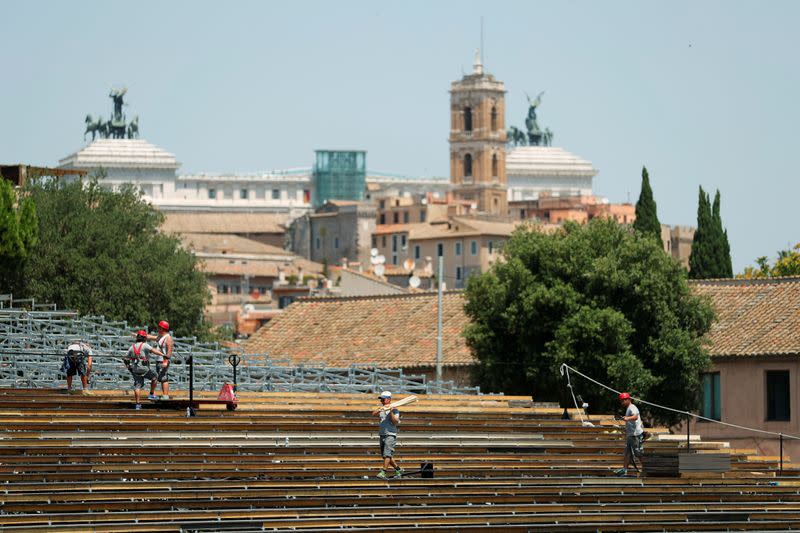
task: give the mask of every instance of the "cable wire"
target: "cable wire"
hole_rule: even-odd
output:
[[[749,427],[713,419],[696,414],[647,401],[637,397],[631,398],[640,403],[701,420],[739,429],[758,433],[772,435],[792,439],[800,440],[800,436],[765,430]],[[577,374],[591,382],[616,394],[620,394],[620,392],[586,375],[564,363],[560,366],[560,372],[562,376],[566,375],[569,389],[572,390],[569,378],[569,372],[571,371]]]

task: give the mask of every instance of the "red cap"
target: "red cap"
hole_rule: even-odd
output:
[[[163,320],[158,323],[158,327],[164,330],[169,331],[170,327],[168,322]]]
[[[137,337],[147,337],[147,332],[144,330],[140,330],[136,332]]]
[[[621,400],[630,399],[631,397],[629,393],[625,392],[619,394],[619,399]]]

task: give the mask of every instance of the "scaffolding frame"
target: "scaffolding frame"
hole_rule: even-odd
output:
[[[65,377],[61,369],[67,346],[76,340],[88,343],[94,352],[90,386],[95,389],[118,389],[126,387],[131,378],[122,361],[125,354],[133,342],[133,331],[146,328],[121,321],[108,320],[102,316],[83,316],[73,311],[58,310],[54,304],[39,304],[29,299],[14,299],[12,295],[0,295],[0,387],[64,387]],[[410,394],[480,394],[479,387],[460,387],[451,381],[441,382],[429,381],[425,375],[406,374],[403,370],[355,364],[345,367],[329,367],[322,365],[296,365],[286,360],[274,360],[266,353],[245,354],[241,347],[199,342],[195,337],[174,338],[172,365],[170,369],[170,381],[177,389],[188,389],[189,378],[188,361],[192,357],[194,372],[194,390],[217,391],[224,383],[232,381],[233,371],[229,358],[233,354],[240,358],[236,371],[237,389],[241,391],[330,392],[375,393],[386,390]]]

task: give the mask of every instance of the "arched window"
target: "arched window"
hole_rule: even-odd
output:
[[[493,106],[491,110],[491,131],[497,131],[498,127],[497,120],[497,110],[495,106]]]
[[[470,107],[464,107],[464,131],[471,132],[473,128],[472,125],[472,113]]]
[[[498,175],[498,158],[496,154],[495,153],[492,157],[491,169],[492,171],[492,177],[496,178]]]
[[[471,177],[472,175],[472,158],[471,154],[466,154],[464,157],[464,176],[467,177]]]

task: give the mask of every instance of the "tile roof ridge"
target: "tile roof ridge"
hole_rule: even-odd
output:
[[[324,302],[326,303],[340,301],[354,301],[377,300],[383,300],[405,298],[436,297],[437,291],[430,291],[410,292],[398,294],[364,295],[358,296],[310,296],[297,298],[296,302],[300,303],[311,302]],[[463,294],[464,290],[449,290],[443,291],[443,296]]]
[[[690,285],[704,285],[727,286],[767,285],[780,284],[800,283],[800,276],[778,276],[780,277],[760,278],[712,278],[706,279],[688,280]]]

